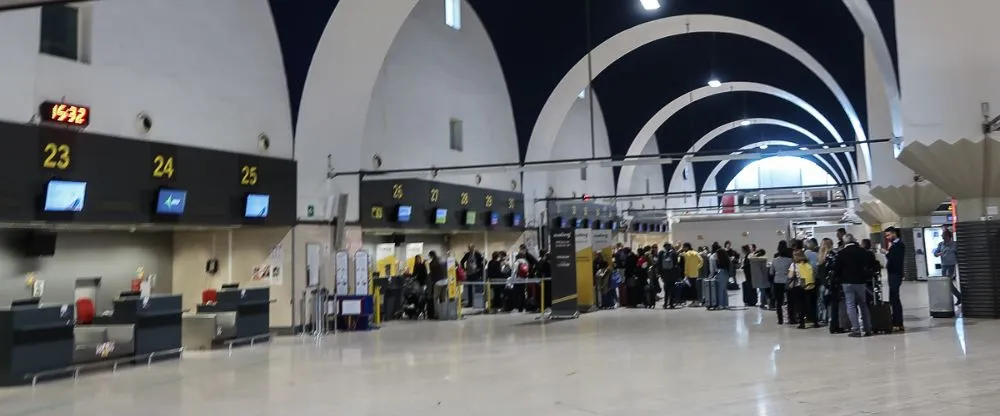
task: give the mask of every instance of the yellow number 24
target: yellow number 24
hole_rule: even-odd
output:
[[[71,160],[70,146],[65,144],[46,143],[42,152],[46,154],[42,164],[44,168],[64,170],[70,166]]]
[[[174,174],[174,157],[170,156],[156,155],[153,159],[153,169],[152,176],[155,178],[172,178]]]

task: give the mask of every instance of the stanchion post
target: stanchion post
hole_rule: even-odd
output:
[[[540,307],[540,317],[544,318],[545,314],[545,282],[543,279],[540,283],[540,299],[539,303]]]

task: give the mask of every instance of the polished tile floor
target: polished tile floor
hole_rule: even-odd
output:
[[[276,415],[542,415],[549,416],[624,415],[932,415],[1000,415],[1000,322],[927,319],[925,285],[908,282],[904,287],[909,333],[860,339],[829,335],[825,330],[800,330],[776,325],[773,313],[753,309],[742,311],[664,310],[619,310],[589,314],[578,319],[539,325],[532,315],[476,317],[460,322],[395,323],[377,332],[334,335],[318,341],[312,338],[284,338],[267,345],[233,351],[190,352],[180,361],[82,376],[78,379],[41,384],[37,387],[0,390],[0,416],[232,415],[237,416]]]

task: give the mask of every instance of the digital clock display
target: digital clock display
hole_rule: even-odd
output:
[[[91,112],[89,107],[73,104],[46,101],[42,103],[39,109],[39,114],[42,122],[46,122],[74,126],[85,127],[89,126]]]

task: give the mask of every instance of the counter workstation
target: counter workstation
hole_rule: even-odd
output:
[[[268,287],[256,288],[248,288],[226,287],[214,293],[214,301],[209,301],[197,306],[197,313],[184,315],[183,343],[185,348],[204,349],[223,344],[231,344],[251,343],[269,338],[270,328],[269,310],[271,301]]]
[[[6,386],[30,383],[33,374],[65,368],[72,365],[74,352],[74,305],[49,305],[39,306],[36,300],[22,306],[13,306],[7,309],[0,309],[0,385]]]
[[[118,326],[129,326],[133,327],[132,336],[134,344],[134,355],[139,359],[147,359],[176,358],[180,356],[182,343],[182,295],[153,295],[147,298],[142,298],[133,296],[123,297],[114,301],[113,314],[109,317],[103,317],[95,318],[95,324],[107,322],[109,329]]]

